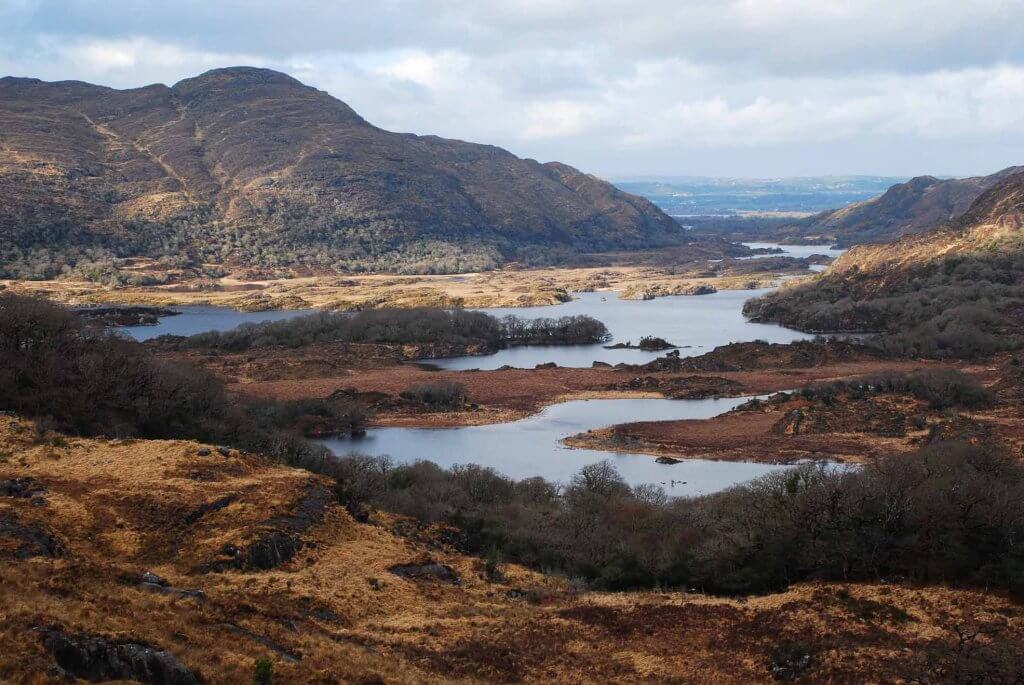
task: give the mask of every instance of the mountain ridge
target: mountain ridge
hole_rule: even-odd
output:
[[[0,162],[0,190],[7,201],[0,211],[0,236],[8,246],[0,256],[9,277],[53,277],[67,264],[116,257],[142,256],[266,266],[298,265],[325,270],[465,271],[491,267],[514,258],[561,251],[631,249],[688,242],[683,228],[651,203],[565,164],[520,158],[501,148],[430,136],[388,132],[369,123],[345,103],[280,72],[252,67],[216,69],[168,86],[159,83],[125,91],[73,81],[53,82],[11,77],[0,79],[0,148],[8,152]]]
[[[900,355],[974,357],[1024,346],[1021,329],[1024,324],[1024,170],[1004,176],[995,186],[981,194],[964,214],[923,233],[910,234],[893,243],[854,246],[814,280],[794,284],[744,304],[744,314],[758,321],[772,321],[809,331],[879,331],[879,345]]]
[[[905,235],[927,231],[935,226],[955,219],[965,213],[976,199],[1008,177],[1024,170],[1024,166],[1009,167],[987,176],[946,179],[926,175],[912,178],[904,183],[895,184],[879,196],[793,222],[784,228],[805,235],[821,235],[830,237],[842,247],[857,244],[885,242],[901,238]]]

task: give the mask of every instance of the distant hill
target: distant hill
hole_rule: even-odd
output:
[[[669,214],[688,224],[692,217],[724,216],[758,214],[811,214],[875,197],[905,178],[862,176],[787,177],[763,179],[750,178],[648,176],[615,179],[616,186],[623,190],[646,197]]]
[[[977,356],[1001,350],[1024,348],[1024,168],[1006,176],[975,200],[958,218],[923,233],[908,235],[892,244],[857,246],[845,253],[815,280],[786,287],[746,304],[744,313],[758,321],[776,321],[808,331],[882,331],[881,344],[894,353],[930,356]]]
[[[906,182],[894,185],[880,196],[793,222],[780,229],[780,233],[789,235],[824,236],[843,246],[891,241],[906,235],[925,231],[962,215],[980,195],[1011,175],[1024,170],[1024,167],[1011,167],[989,176],[944,180],[931,176],[916,177]]]
[[[515,257],[550,258],[553,252],[641,248],[687,241],[678,224],[648,201],[563,164],[521,159],[498,147],[385,131],[368,123],[343,102],[275,71],[243,67],[215,70],[175,84],[119,90],[78,82],[50,83],[22,78],[0,78],[0,277],[50,277],[66,265],[119,256],[143,256],[265,266],[303,265],[319,269],[357,270],[458,271],[485,268]]]

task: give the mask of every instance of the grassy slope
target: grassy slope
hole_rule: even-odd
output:
[[[142,641],[170,652],[210,682],[249,683],[254,658],[270,654],[281,682],[411,682],[438,681],[629,682],[649,679],[733,683],[770,682],[769,665],[781,646],[790,643],[814,655],[805,677],[815,681],[891,681],[907,672],[921,673],[917,660],[928,646],[952,644],[951,627],[992,620],[1019,638],[1024,631],[1020,612],[1002,598],[970,591],[869,585],[802,585],[777,595],[734,601],[678,593],[571,594],[561,581],[507,566],[502,583],[485,581],[480,562],[441,544],[439,531],[421,531],[412,539],[394,534],[401,522],[377,514],[370,525],[355,522],[340,506],[327,506],[321,522],[300,535],[309,544],[292,560],[272,570],[202,571],[227,543],[243,547],[280,523],[318,478],[239,453],[200,455],[200,444],[177,441],[112,441],[37,437],[30,423],[0,416],[0,479],[30,477],[44,489],[42,507],[22,498],[0,497],[0,518],[41,527],[66,547],[63,557],[11,558],[11,541],[0,533],[0,680],[21,681],[45,674],[53,662],[34,627],[47,626]],[[390,565],[412,561],[428,553],[460,574],[461,585],[401,579],[387,572]],[[137,583],[147,569],[164,577],[173,586],[204,591],[205,601],[149,592]],[[198,506],[228,495],[236,497],[228,506],[187,521]],[[509,592],[514,588],[526,591],[534,602]],[[289,664],[282,653],[302,658]]]

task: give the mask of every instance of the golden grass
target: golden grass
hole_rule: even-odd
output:
[[[251,454],[199,455],[200,445],[182,441],[39,439],[30,423],[0,415],[0,479],[29,476],[45,488],[43,507],[17,498],[0,498],[0,514],[38,525],[63,542],[68,552],[61,558],[0,559],[0,682],[58,682],[47,674],[53,663],[32,627],[44,625],[140,641],[168,650],[211,683],[248,683],[254,658],[270,653],[279,682],[701,682],[734,683],[770,682],[766,657],[781,640],[797,641],[815,651],[812,681],[892,682],[901,667],[930,640],[944,639],[951,620],[997,619],[1018,635],[1023,629],[1020,611],[1004,598],[972,591],[873,585],[806,584],[766,597],[722,599],[678,592],[570,593],[563,581],[508,564],[503,583],[487,582],[480,561],[443,545],[426,529],[414,539],[396,534],[401,518],[376,513],[369,525],[355,522],[340,506],[330,506],[322,522],[302,535],[309,544],[292,561],[268,571],[205,572],[200,568],[225,544],[243,544],[269,528],[271,518],[289,513],[305,488],[320,481],[306,472],[280,467]],[[463,581],[458,585],[406,580],[388,572],[388,567],[427,555],[454,568]],[[205,601],[152,593],[137,584],[146,569],[158,573],[176,587],[203,590]],[[229,494],[238,499],[188,525],[183,518],[200,504]],[[271,641],[300,660],[293,664],[232,625]],[[535,601],[524,600],[511,590],[528,591]]]
[[[778,279],[779,274],[730,276],[714,279],[652,267],[627,265],[619,267],[562,268],[522,270],[508,269],[454,276],[395,276],[391,275],[317,276],[244,282],[232,277],[214,279],[215,289],[200,289],[196,281],[165,286],[110,288],[87,281],[0,281],[13,292],[43,295],[65,304],[116,303],[159,306],[184,305],[212,305],[251,311],[314,308],[345,310],[391,307],[398,308],[429,307],[523,307],[559,304],[570,299],[570,291],[602,291],[630,293],[652,289],[659,293],[682,293],[697,285],[711,284],[720,289],[740,289],[769,286]],[[135,264],[131,271],[145,271],[147,265]]]

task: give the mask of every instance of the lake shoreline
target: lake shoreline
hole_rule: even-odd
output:
[[[299,275],[295,277],[244,280],[231,276],[185,280],[164,285],[110,287],[88,280],[0,281],[0,286],[13,292],[43,296],[63,304],[174,307],[222,307],[241,312],[260,312],[323,309],[343,311],[388,307],[493,308],[519,308],[556,305],[570,301],[575,292],[651,292],[653,296],[715,290],[741,290],[776,286],[784,278],[814,275],[804,255],[810,246],[779,246],[783,254],[730,255],[719,246],[714,248],[698,245],[688,246],[676,256],[656,251],[592,255],[601,265],[544,267],[509,266],[490,271],[440,275],[366,274]],[[757,258],[770,260],[758,265]]]

